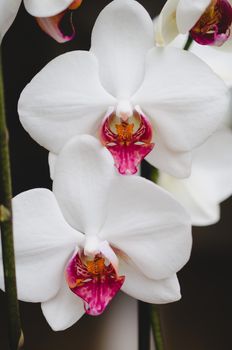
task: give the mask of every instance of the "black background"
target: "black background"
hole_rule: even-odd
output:
[[[194,242],[191,260],[179,274],[183,297],[181,301],[176,303],[162,306],[160,308],[165,336],[166,350],[228,350],[232,349],[231,340],[232,318],[232,293],[231,280],[232,276],[231,231],[231,199],[222,204],[222,217],[220,223],[206,228],[194,229]],[[5,37],[2,44],[6,95],[6,103],[10,136],[11,155],[14,195],[34,187],[51,187],[48,170],[47,159],[47,152],[35,143],[26,133],[19,123],[17,112],[17,101],[21,90],[42,67],[54,57],[64,52],[75,49],[89,49],[91,29],[100,10],[110,1],[100,0],[84,0],[83,4],[80,9],[75,12],[74,19],[77,30],[77,37],[70,43],[60,45],[56,43],[45,34],[41,32],[33,18],[21,7],[17,18]],[[41,312],[39,304],[32,304],[20,303],[24,331],[26,338],[26,349],[32,350],[69,349],[96,349],[98,330],[104,317],[94,318],[85,316],[75,325],[65,332],[54,333],[47,324]],[[0,350],[8,350],[4,303],[4,293],[0,292]],[[141,2],[153,17],[158,14],[164,1],[145,0]]]

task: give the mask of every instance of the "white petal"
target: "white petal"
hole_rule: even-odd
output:
[[[24,4],[27,11],[32,15],[38,17],[47,17],[55,15],[61,12],[67,8],[74,1],[72,0],[24,0]]]
[[[97,234],[104,220],[107,204],[107,196],[113,180],[115,176],[118,177],[115,169],[113,165],[113,159],[111,155],[100,143],[101,142],[90,136],[84,135],[72,139],[64,148],[57,159],[55,168],[54,181],[54,192],[66,219],[71,225],[85,234]]]
[[[202,146],[195,150],[193,160],[193,170],[192,175],[200,180],[199,184],[200,186],[200,190],[204,192],[210,201],[220,202],[229,197],[232,193],[232,132],[228,129],[221,129],[214,133]]]
[[[191,46],[190,51],[199,57],[209,65],[216,74],[220,77],[226,82],[228,86],[232,86],[232,66],[231,53],[232,49],[230,52],[224,51],[217,49],[214,47],[200,45],[194,42],[193,42]],[[225,43],[220,49],[223,47],[224,48]],[[231,42],[232,44],[232,39]]]
[[[52,192],[45,189],[35,189],[23,193],[15,197],[13,201],[14,229],[17,281],[19,299],[32,302],[39,302],[47,300],[55,295],[59,290],[66,262],[72,253],[82,236],[81,234],[74,230],[65,222]],[[0,285],[3,289],[3,277],[1,274],[0,279]]]
[[[137,2],[133,0],[115,0],[110,3],[99,15],[94,27],[92,35],[92,43],[91,50],[97,56],[99,63],[101,81],[106,90],[118,98],[128,98],[134,93],[141,83],[144,75],[144,67],[145,55],[150,48],[153,47],[153,25],[150,17],[143,7]]]
[[[158,184],[170,192],[184,207],[188,211],[191,216],[192,224],[196,226],[203,226],[210,225],[215,223],[219,220],[220,216],[220,209],[218,204],[209,200],[205,194],[199,188],[199,181],[192,176],[189,178],[182,180],[175,178],[164,173],[160,173]]]
[[[170,174],[179,178],[185,178],[190,176],[191,171],[192,157],[191,152],[178,152],[171,150],[165,146],[162,141],[158,134],[155,137],[155,147],[153,151],[146,157],[146,160],[155,167],[162,171],[164,171]]]
[[[122,287],[122,291],[135,298],[149,303],[162,304],[171,302],[179,300],[181,298],[179,282],[175,274],[166,279],[157,280],[153,280],[148,278],[143,274],[135,267],[120,260],[120,274],[125,275],[125,281]]]
[[[157,22],[155,28],[155,39],[157,44],[161,46],[163,46],[169,44],[179,33],[176,22],[176,11],[179,0],[167,0],[157,20]]]
[[[12,24],[16,16],[21,3],[21,0],[1,0],[0,7],[0,44],[5,34]]]
[[[177,7],[176,16],[177,27],[178,27],[180,33],[184,34],[191,30],[192,28],[197,22],[203,14],[209,5],[211,1],[212,0],[180,0]]]
[[[198,146],[211,134],[215,131],[221,120],[227,112],[229,106],[230,98],[228,90],[223,81],[215,75],[207,65],[191,53],[173,48],[155,48],[149,52],[147,59],[146,75],[143,83],[141,87],[131,100],[135,104],[139,104],[145,114],[152,120],[154,131],[154,142],[162,141],[162,146],[171,152],[187,152]],[[153,151],[156,152],[156,146]]]
[[[172,193],[175,197],[188,211],[191,215],[193,224],[198,226],[209,225],[218,221],[220,217],[219,204],[221,202],[232,194],[232,134],[230,130],[226,129],[219,130],[213,135],[200,147],[194,151],[193,155],[192,174],[188,179],[182,180],[177,179],[161,173],[159,179],[159,184]]]
[[[66,329],[70,327],[80,319],[83,315],[85,313],[83,300],[70,291],[65,280],[63,279],[61,287],[59,291],[56,296],[51,299],[47,301],[42,303],[41,306],[43,313],[47,321],[51,327],[55,331],[61,331]]]
[[[100,126],[101,121],[110,105],[114,104],[114,100],[101,86],[98,75],[98,65],[96,59],[93,54],[83,51],[76,51],[67,53],[56,58],[52,61],[39,73],[38,73],[22,92],[19,102],[19,111],[20,119],[24,127],[37,142],[54,153],[58,153],[64,144],[72,137],[76,135],[85,133],[90,134],[95,134]]]
[[[114,247],[130,258],[141,272],[148,277],[154,279],[161,279],[169,277],[182,268],[189,258],[192,240],[191,237],[191,225],[190,218],[185,211],[168,193],[149,181],[136,176],[134,177],[120,177],[116,179],[112,187],[107,207],[107,216],[99,236],[105,239]]]
[[[51,152],[49,152],[48,157],[49,171],[50,169],[50,176],[52,180],[54,179],[55,163],[56,163],[57,155]]]
[[[200,58],[207,64],[208,64],[215,73],[221,78],[225,81],[228,86],[232,86],[232,69],[231,50],[223,50],[228,41],[225,43],[219,48],[214,46],[204,45],[200,45],[194,41],[193,42],[189,50],[189,51],[193,53]],[[175,40],[170,43],[170,46],[178,48],[183,48],[188,38],[188,35],[179,34]],[[229,41],[232,45],[232,40],[229,40]],[[155,22],[156,24],[156,19]]]

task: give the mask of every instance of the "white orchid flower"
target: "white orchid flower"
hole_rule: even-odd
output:
[[[185,177],[190,174],[191,164],[191,151],[202,143],[217,127],[222,116],[228,108],[229,96],[226,86],[209,68],[191,53],[172,48],[154,48],[153,43],[154,31],[152,21],[145,9],[135,0],[114,0],[100,14],[93,29],[91,50],[70,52],[60,56],[48,64],[31,82],[23,91],[19,101],[19,111],[20,119],[24,127],[35,140],[54,154],[58,154],[66,142],[72,137],[78,134],[90,134],[100,138],[102,143],[112,153],[116,166],[121,174],[132,174],[136,172],[139,162],[145,157],[152,165],[177,177]]]
[[[220,203],[232,195],[232,133],[230,129],[222,128],[213,135],[198,149],[194,151],[193,155],[192,172],[190,177],[186,179],[178,179],[170,176],[164,173],[160,173],[159,177],[158,184],[169,191],[185,208],[191,216],[193,225],[200,226],[210,225],[216,223],[220,218]]]
[[[41,28],[43,30],[59,43],[62,43],[70,40],[74,37],[75,33],[74,27],[72,23],[72,18],[70,14],[70,23],[72,31],[71,35],[66,35],[62,32],[60,28],[60,24],[67,11],[70,10],[70,11],[77,9],[81,4],[83,0],[23,0],[26,10],[32,15],[36,17],[37,21]],[[0,43],[9,28],[12,24],[16,16],[22,0],[1,0],[0,5]]]
[[[91,315],[100,315],[119,289],[136,298],[152,303],[165,303],[180,299],[180,292],[176,273],[189,259],[191,248],[191,229],[190,218],[182,207],[166,192],[151,182],[140,177],[123,177],[117,174],[112,164],[112,158],[96,139],[87,135],[74,137],[64,148],[56,161],[53,192],[46,189],[34,189],[15,196],[13,203],[17,282],[19,299],[31,302],[42,302],[42,310],[48,322],[54,330],[61,330],[73,325],[85,312]],[[0,285],[3,289],[3,272],[0,268]]]
[[[158,29],[156,36],[157,43],[161,46],[166,45],[172,41],[178,34],[189,34],[198,44],[205,45],[223,46],[224,43],[231,51],[232,45],[231,35],[232,15],[232,0],[167,0],[159,16]]]
[[[210,225],[216,223],[220,218],[220,203],[232,195],[232,146],[231,117],[231,110],[229,110],[227,115],[225,115],[219,129],[202,145],[193,152],[192,168],[192,172],[190,177],[186,179],[178,179],[162,172],[159,175],[158,184],[169,191],[188,211],[191,216],[193,225],[200,226]],[[206,62],[212,69],[217,74],[224,80],[229,87],[232,85],[232,62],[230,52],[216,50],[208,46],[203,47],[194,42],[190,47],[190,51]],[[179,35],[169,45],[182,49],[187,39],[187,35]],[[157,18],[154,20],[155,32],[157,31]]]

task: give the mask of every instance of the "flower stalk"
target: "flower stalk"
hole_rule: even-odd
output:
[[[11,176],[10,169],[9,148],[8,133],[6,123],[4,100],[4,90],[2,66],[1,56],[0,58],[0,225],[1,231],[2,253],[4,272],[4,276],[6,297],[8,322],[9,340],[10,350],[16,350],[21,349],[23,344],[23,335],[21,330],[21,326],[17,296],[15,268],[15,261],[13,239],[12,210],[11,201],[12,195]]]
[[[160,316],[159,311],[156,305],[152,305],[151,317],[151,321],[153,334],[155,345],[155,349],[158,350],[164,350],[164,343],[162,334]]]
[[[187,51],[189,50],[193,42],[193,40],[191,36],[189,35],[183,49]]]

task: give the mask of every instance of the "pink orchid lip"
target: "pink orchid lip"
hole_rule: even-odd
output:
[[[220,46],[224,44],[229,38],[231,33],[232,15],[232,8],[230,4],[227,0],[212,0],[205,12],[200,18],[193,28],[191,29],[190,34],[194,40],[198,43],[202,45],[209,45]]]
[[[69,262],[66,268],[66,280],[71,291],[79,297],[83,299],[86,313],[92,316],[97,316],[103,313],[109,303],[121,288],[124,282],[125,278],[124,276],[118,276],[117,272],[112,264],[100,253],[91,258],[85,255],[83,251],[74,254],[74,255]]]
[[[109,115],[107,115],[103,121],[100,131],[100,139],[102,143],[111,153],[114,159],[115,165],[121,175],[130,175],[135,174],[138,170],[138,166],[143,159],[151,152],[154,147],[154,143],[151,142],[153,134],[152,126],[147,117],[138,109],[134,109],[132,116],[126,118],[123,113],[123,118],[118,117],[114,111]]]
[[[54,16],[48,17],[37,17],[36,20],[38,24],[42,30],[56,41],[59,43],[64,43],[69,41],[73,39],[76,33],[75,28],[73,24],[72,14],[73,10],[75,10],[81,5],[82,1],[83,0],[76,0],[71,3],[71,4],[67,9],[58,14]],[[64,24],[68,26],[69,28],[69,33],[71,34],[65,34]]]

